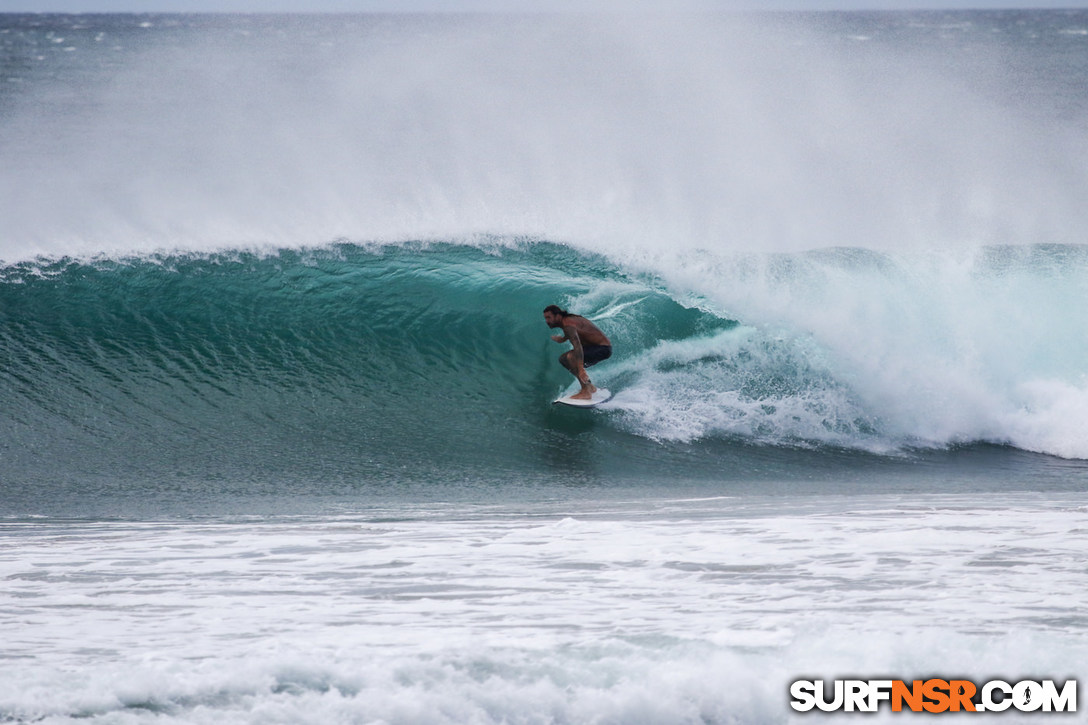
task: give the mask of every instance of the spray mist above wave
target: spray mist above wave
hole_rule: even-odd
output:
[[[43,76],[19,92],[0,122],[0,259],[159,248],[212,249],[241,244],[323,244],[339,237],[356,240],[450,239],[484,232],[572,240],[599,252],[651,255],[670,249],[791,250],[836,246],[890,249],[927,245],[1081,241],[1088,179],[1085,143],[1057,121],[1022,115],[978,91],[1006,59],[999,48],[842,45],[842,35],[782,17],[638,16],[618,14],[598,16],[393,16],[178,19],[130,33],[94,28],[127,52],[119,62],[106,43],[80,45],[81,70]],[[965,72],[934,61],[952,52],[973,59]]]

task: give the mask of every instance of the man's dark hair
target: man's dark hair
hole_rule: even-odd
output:
[[[570,313],[562,309],[558,306],[553,304],[548,306],[544,310],[544,312],[553,314],[554,315],[559,315],[564,317],[569,316]]]

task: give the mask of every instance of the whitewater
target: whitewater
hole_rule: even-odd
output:
[[[1076,679],[1088,652],[1083,603],[1088,542],[1088,141],[1088,11],[935,11],[894,13],[302,15],[0,15],[0,632],[0,721],[62,723],[787,723],[812,717],[789,709],[789,682],[815,678]],[[613,339],[615,355],[592,372],[616,397],[594,411],[558,409],[550,401],[572,386],[540,313],[550,303],[590,317]],[[913,719],[886,709],[872,720]]]

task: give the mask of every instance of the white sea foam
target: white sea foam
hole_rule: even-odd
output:
[[[880,451],[908,446],[937,446],[986,441],[1072,458],[1088,458],[1085,362],[1088,355],[1088,260],[1082,247],[1036,248],[879,255],[868,250],[844,249],[797,255],[717,255],[706,252],[627,259],[632,269],[657,277],[676,299],[745,325],[705,338],[663,342],[651,351],[611,365],[614,374],[634,379],[611,406],[624,411],[636,432],[658,439],[690,440],[722,434],[769,442],[808,441]],[[602,302],[592,293],[576,300],[585,306]]]
[[[737,328],[709,337],[662,343],[645,354],[632,357],[613,368],[613,374],[628,375],[636,380],[602,409],[621,411],[624,423],[631,431],[654,439],[687,441],[723,436],[773,444],[820,443],[887,451],[898,444],[882,436],[852,391],[837,381],[823,354],[810,338],[769,335],[753,328]]]
[[[0,541],[0,621],[6,634],[0,666],[0,717],[55,722],[249,722],[529,723],[562,722],[669,723],[760,723],[793,721],[787,703],[788,681],[801,676],[876,675],[1071,676],[1088,653],[1082,608],[1088,514],[1076,499],[1009,496],[995,507],[952,496],[903,497],[847,501],[834,499],[781,501],[722,499],[579,505],[575,514],[557,506],[539,508],[531,518],[505,509],[390,509],[379,519],[175,524],[5,523]]]

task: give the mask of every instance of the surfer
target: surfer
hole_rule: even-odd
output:
[[[559,361],[581,383],[581,390],[570,398],[588,401],[597,390],[590,380],[586,368],[610,357],[612,351],[611,342],[599,328],[584,317],[572,314],[555,305],[550,305],[544,309],[544,320],[549,327],[563,329],[564,335],[553,335],[551,339],[559,343],[570,341],[573,348],[560,356]]]

